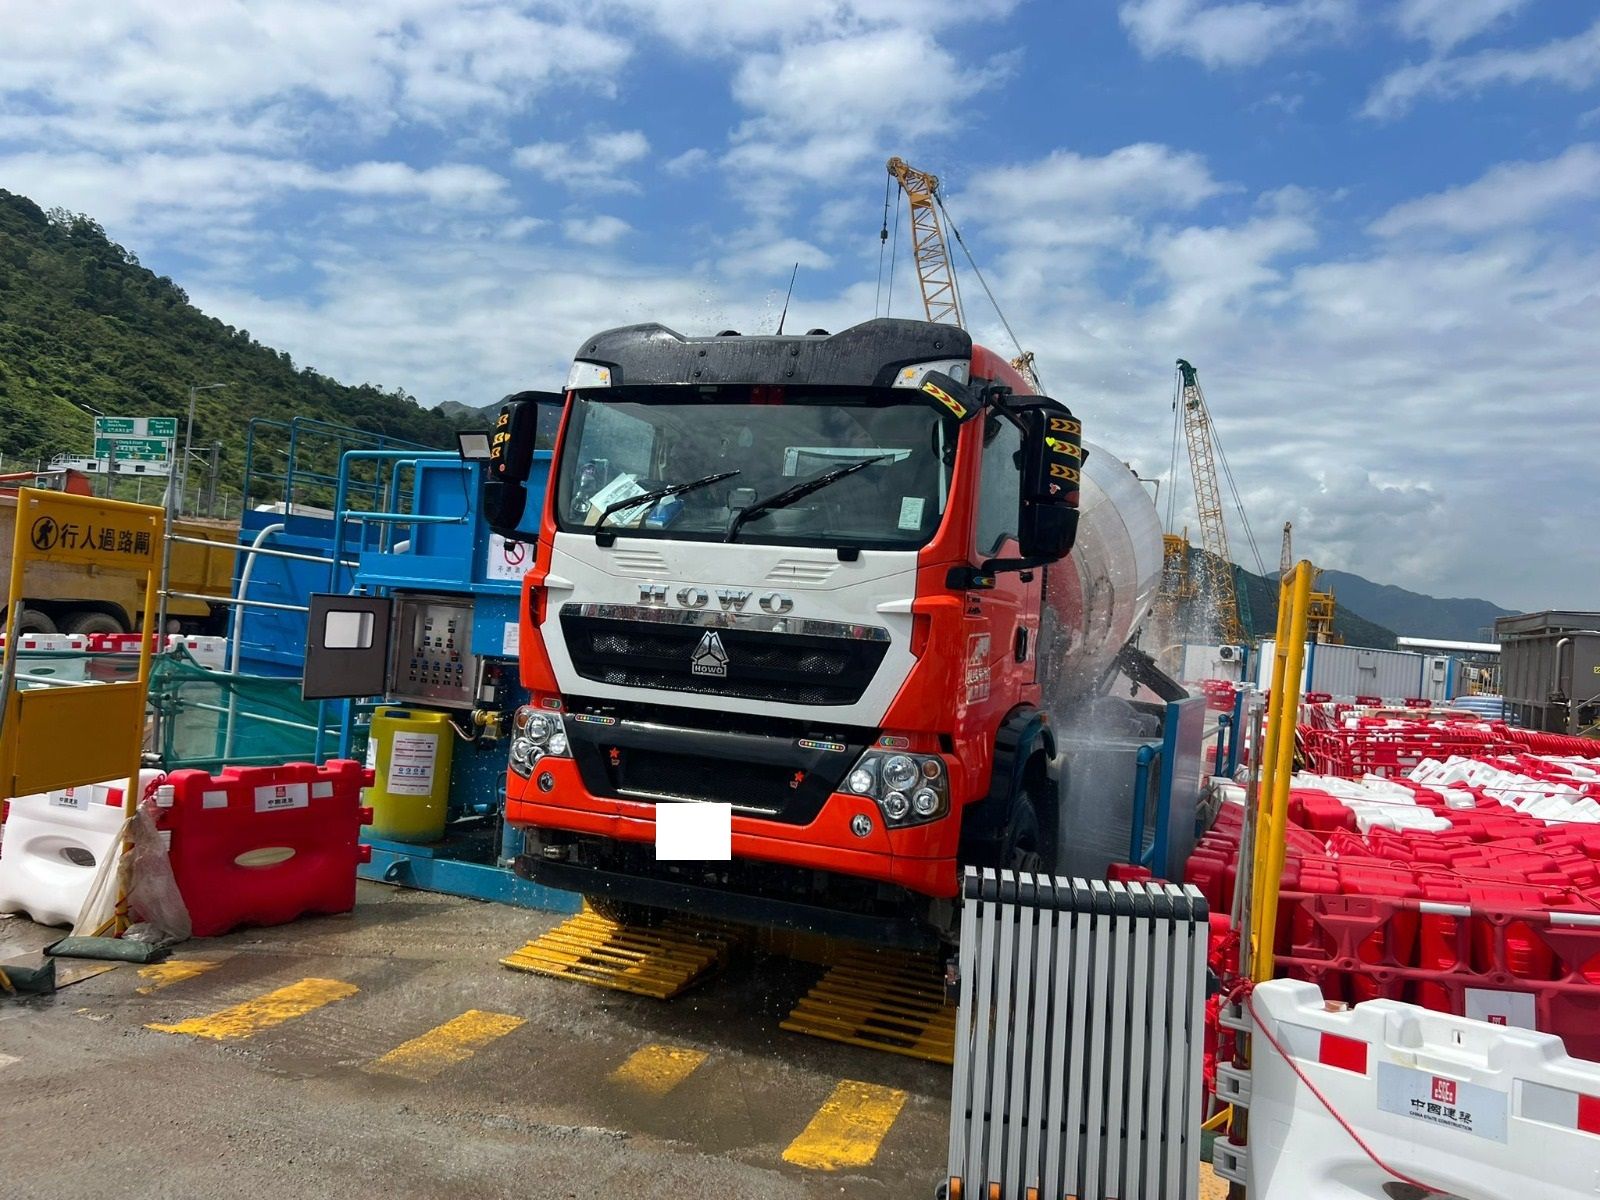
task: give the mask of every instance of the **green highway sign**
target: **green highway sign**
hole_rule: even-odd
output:
[[[139,438],[176,440],[179,420],[174,417],[149,417],[145,418],[96,416],[94,420],[94,434],[97,441],[107,438]]]
[[[172,441],[165,437],[96,437],[94,446],[94,457],[101,459],[110,459],[153,462],[164,461],[170,456]]]

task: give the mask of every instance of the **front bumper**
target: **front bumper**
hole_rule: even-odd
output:
[[[959,817],[955,814],[925,825],[888,829],[876,804],[869,798],[838,792],[830,794],[815,817],[804,826],[734,814],[730,825],[733,860],[755,860],[877,882],[930,898],[951,899],[958,895],[959,875],[956,859]],[[591,835],[627,843],[655,845],[655,804],[593,795],[586,788],[573,759],[544,757],[534,766],[532,780],[509,773],[506,819],[516,826]],[[872,823],[865,838],[850,830],[853,818],[864,813]],[[535,781],[548,773],[550,788],[542,791]]]

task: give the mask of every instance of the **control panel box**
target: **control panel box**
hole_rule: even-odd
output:
[[[389,695],[392,700],[452,708],[471,709],[475,706],[478,677],[478,659],[472,650],[473,602],[464,598],[414,594],[394,596],[394,626]]]

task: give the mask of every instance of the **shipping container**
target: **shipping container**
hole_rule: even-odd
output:
[[[1301,692],[1325,692],[1342,699],[1374,695],[1390,702],[1430,696],[1429,687],[1435,672],[1429,663],[1438,662],[1439,702],[1453,698],[1451,661],[1445,656],[1426,656],[1412,652],[1307,642]],[[1256,663],[1256,680],[1262,689],[1270,687],[1276,643],[1269,639],[1261,642]]]

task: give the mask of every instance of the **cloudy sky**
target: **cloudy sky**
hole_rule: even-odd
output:
[[[0,187],[95,216],[148,265],[177,279],[201,308],[330,375],[478,405],[514,389],[557,385],[579,340],[598,328],[656,318],[687,332],[771,330],[794,262],[800,262],[790,326],[840,328],[881,310],[879,236],[889,153],[942,175],[951,213],[1050,391],[1080,411],[1090,435],[1155,477],[1169,468],[1173,359],[1196,362],[1265,560],[1274,566],[1284,519],[1317,562],[1442,595],[1480,595],[1512,607],[1600,607],[1600,247],[1600,10],[1589,0],[500,0],[0,2]],[[1008,353],[1009,341],[962,259],[970,325]],[[905,248],[897,256],[891,311],[919,313]],[[1232,513],[1236,558],[1254,565]]]

